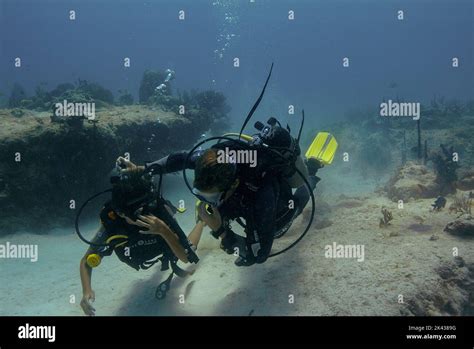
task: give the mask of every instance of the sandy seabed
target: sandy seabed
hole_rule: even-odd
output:
[[[161,272],[159,264],[146,271],[137,272],[122,263],[114,256],[106,258],[98,268],[94,269],[92,281],[96,296],[95,306],[97,315],[308,315],[336,316],[351,315],[473,315],[474,239],[463,239],[443,232],[444,226],[457,217],[446,210],[437,213],[430,210],[433,200],[419,200],[406,203],[403,209],[398,209],[397,204],[374,192],[374,184],[361,182],[356,186],[351,182],[330,180],[322,185],[324,194],[331,187],[339,188],[345,195],[341,197],[339,192],[321,195],[323,200],[329,204],[331,210],[324,215],[324,225],[316,223],[301,243],[285,254],[268,260],[265,264],[244,268],[233,266],[234,257],[221,251],[217,243],[206,230],[198,250],[200,264],[187,267],[196,270],[194,274],[183,279],[175,278],[166,299],[158,302],[154,297],[156,286],[168,276],[170,272]],[[79,316],[83,314],[79,304],[82,296],[79,274],[79,261],[87,248],[71,230],[54,230],[46,235],[18,233],[1,237],[0,243],[39,244],[39,260],[33,263],[28,260],[7,259],[1,260],[0,315],[60,315]],[[325,246],[334,244],[364,245],[364,261],[358,261],[354,258],[325,258]],[[305,226],[307,213],[296,220],[288,235],[276,242],[274,248],[278,250],[285,247],[295,239]],[[394,218],[391,225],[385,228],[379,228],[380,210],[383,205],[392,210]],[[184,229],[189,230],[193,220],[191,211],[178,218]],[[349,188],[358,188],[358,192],[345,190]]]

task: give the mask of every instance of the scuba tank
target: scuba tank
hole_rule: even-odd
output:
[[[283,128],[280,123],[276,118],[272,117],[268,120],[266,125],[259,121],[256,122],[254,126],[259,132],[258,134],[245,138],[251,147],[260,147],[268,158],[268,163],[263,164],[262,171],[269,171],[277,175],[281,175],[284,180],[293,188],[297,188],[305,184],[301,176],[297,173],[297,169],[302,172],[307,179],[308,177],[307,169],[301,156],[301,151],[298,140],[291,135],[289,127]]]

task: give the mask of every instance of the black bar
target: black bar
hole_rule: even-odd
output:
[[[277,347],[289,342],[294,347],[340,347],[340,345],[358,345],[377,344],[381,347],[418,348],[422,347],[439,348],[474,348],[474,317],[0,317],[0,349],[23,347],[59,347],[63,348],[86,344],[88,348],[108,347],[112,344],[140,346],[149,343],[157,347],[170,343],[176,343],[177,348],[189,345],[220,344],[225,345],[249,343],[266,343],[265,348],[274,342]],[[33,326],[55,326],[55,342],[50,342],[46,339],[19,339],[19,328],[26,325]],[[455,339],[443,338],[434,340],[433,335],[448,336],[456,335]],[[407,338],[416,335],[423,338]]]

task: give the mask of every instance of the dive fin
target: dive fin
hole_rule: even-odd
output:
[[[330,133],[326,132],[319,132],[308,149],[305,155],[307,159],[314,158],[316,159],[324,165],[328,165],[332,163],[335,154],[338,147],[338,144],[335,138]]]

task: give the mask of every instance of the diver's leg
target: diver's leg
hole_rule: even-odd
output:
[[[320,178],[316,174],[318,170],[322,167],[321,163],[317,160],[313,158],[309,158],[306,162],[307,173],[309,174],[307,180],[312,192],[320,180]],[[293,195],[296,202],[297,211],[295,217],[299,215],[307,204],[310,198],[310,193],[306,184],[299,186]]]
[[[304,185],[304,181],[300,173],[307,179],[309,178],[308,169],[303,159],[300,154],[295,161],[295,165],[296,169],[300,172],[295,172],[291,177],[287,179],[288,184],[293,188],[299,188],[299,187]]]

